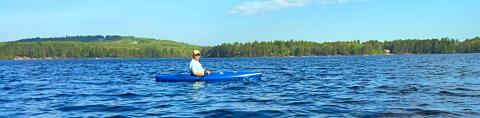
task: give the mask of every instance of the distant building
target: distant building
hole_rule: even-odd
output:
[[[33,59],[27,56],[17,56],[13,59],[16,60],[28,60]]]
[[[384,49],[384,51],[386,54],[390,54],[390,50],[386,49]]]

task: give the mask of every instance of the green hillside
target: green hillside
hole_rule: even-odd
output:
[[[44,38],[35,38],[25,39],[9,42],[4,42],[0,43],[0,58],[3,59],[26,58],[91,58],[95,57],[102,58],[146,58],[169,57],[189,57],[192,50],[204,48],[203,47],[167,40],[161,40],[150,38],[142,38],[130,36],[104,36],[98,35],[96,36],[80,36],[66,37]]]

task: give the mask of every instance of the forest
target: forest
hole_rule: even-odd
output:
[[[242,43],[237,42],[233,43],[224,43],[216,46],[203,48],[202,52],[209,57],[272,57],[295,56],[324,56],[347,55],[370,55],[393,54],[436,54],[459,53],[480,53],[480,37],[475,37],[461,41],[449,38],[433,39],[399,39],[391,41],[383,41],[371,40],[363,42],[358,40],[348,41],[324,42],[323,43],[308,41],[298,41],[294,40],[284,41],[264,41],[260,42],[256,41],[252,42]]]
[[[150,38],[141,38],[130,36],[105,36],[97,35],[95,36],[77,36],[67,37],[45,38],[35,38],[25,39],[9,42],[4,42],[0,43],[0,59],[30,58],[148,58],[171,57],[189,57],[191,50],[200,49],[203,47],[167,40],[161,40]]]
[[[400,39],[389,41],[370,40],[362,42],[358,40],[348,41],[322,42],[318,42],[299,40],[290,40],[284,41],[280,40],[274,41],[262,41],[226,43],[214,46],[200,46],[167,40],[162,40],[150,38],[144,38],[129,36],[109,36],[96,35],[92,36],[71,36],[47,38],[32,38],[6,42],[0,42],[0,59],[33,58],[152,58],[175,57],[189,57],[192,50],[201,48],[203,56],[208,57],[274,57],[297,56],[326,56],[349,55],[372,55],[395,54],[437,54],[460,53],[480,53],[480,37],[475,37],[461,41],[449,38],[431,39]]]

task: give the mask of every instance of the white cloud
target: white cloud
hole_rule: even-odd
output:
[[[289,8],[300,7],[306,6],[308,4],[309,0],[267,0],[269,1],[264,1],[260,2],[256,1],[252,2],[248,2],[241,5],[235,6],[230,12],[230,13],[235,14],[240,14],[255,15],[263,13],[269,11],[274,11],[276,10]],[[354,2],[359,2],[368,1],[366,0],[315,0],[314,2],[322,5],[333,4],[344,4]]]
[[[253,15],[262,13],[266,11],[270,11],[288,8],[299,7],[305,6],[306,5],[308,0],[269,0],[271,1],[257,2],[250,2],[234,7],[231,11],[231,13],[236,14],[242,14]]]

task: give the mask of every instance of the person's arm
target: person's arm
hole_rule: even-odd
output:
[[[196,76],[201,76],[210,75],[211,73],[212,72],[204,69],[203,70],[205,71],[198,71],[195,73],[193,74]]]
[[[202,71],[200,71],[193,74],[196,76],[204,76],[206,74]]]

